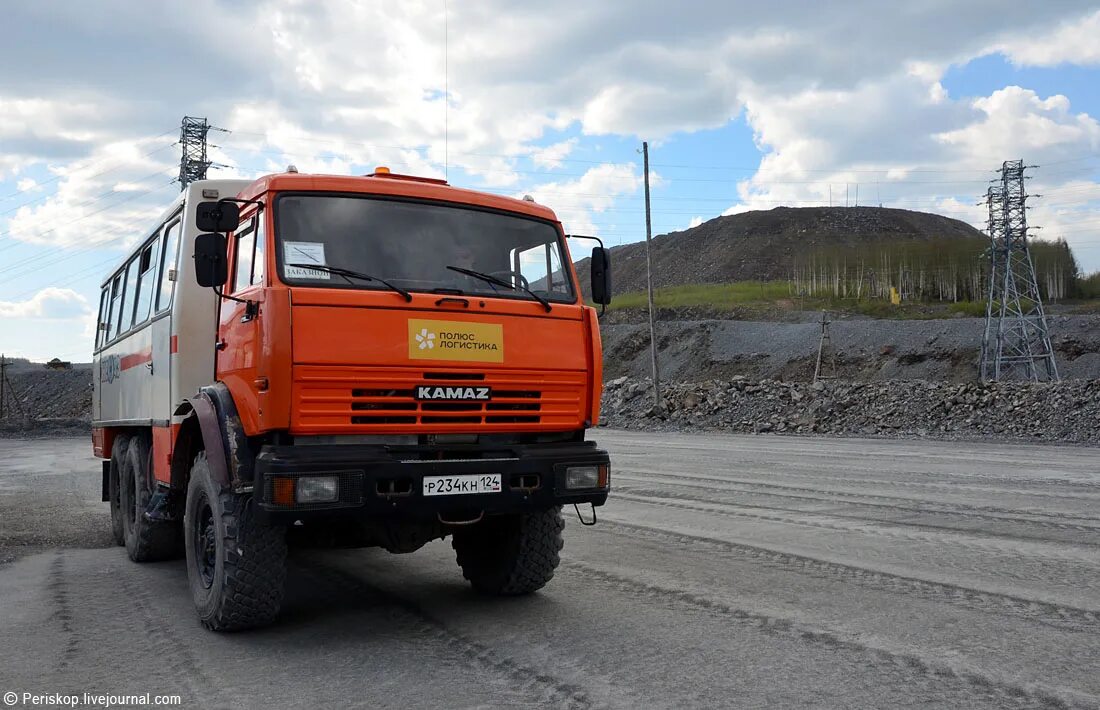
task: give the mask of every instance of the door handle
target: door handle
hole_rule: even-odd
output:
[[[151,360],[144,365],[149,369],[149,373],[151,376],[154,372],[154,364],[152,360]]]

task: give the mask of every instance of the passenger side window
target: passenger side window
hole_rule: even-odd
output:
[[[102,346],[107,338],[108,310],[110,303],[110,289],[111,285],[110,282],[102,289],[96,329],[95,346],[97,349]]]
[[[120,272],[113,278],[111,286],[111,299],[109,317],[109,323],[107,340],[113,339],[118,335],[121,321],[122,297],[122,293],[124,282],[124,274]]]
[[[560,262],[558,250],[555,245],[547,243],[524,250],[512,250],[513,270],[525,276],[531,290],[551,294],[568,295],[570,291],[566,275]]]
[[[139,258],[135,257],[128,264],[126,270],[126,278],[124,288],[122,309],[123,317],[120,323],[120,332],[128,331],[134,322],[135,300],[139,262]]]
[[[239,291],[247,287],[252,283],[251,279],[253,258],[255,246],[255,228],[256,220],[253,218],[239,227],[234,234],[235,243],[235,261],[236,265],[233,292]]]
[[[136,291],[136,307],[134,319],[135,324],[143,323],[149,318],[153,295],[153,288],[155,283],[156,265],[156,253],[159,240],[154,240],[146,245],[141,251],[138,260],[138,283]]]
[[[168,308],[172,300],[174,272],[177,268],[177,254],[179,242],[180,222],[176,220],[165,229],[159,269],[158,290],[156,302],[156,312],[160,313]]]
[[[250,283],[254,285],[263,283],[265,263],[265,240],[264,219],[263,214],[259,214],[255,219],[255,225],[254,229],[255,233],[252,272]]]

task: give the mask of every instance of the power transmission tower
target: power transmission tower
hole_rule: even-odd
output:
[[[181,151],[181,157],[178,181],[182,190],[193,181],[205,179],[208,168],[212,165],[207,153],[207,136],[210,129],[219,130],[211,126],[205,117],[201,118],[185,116],[182,121],[180,137]]]
[[[987,190],[988,228],[990,239],[990,283],[985,331],[981,351],[980,374],[984,382],[1010,379],[1024,379],[1034,381],[1054,381],[1059,379],[1034,267],[1028,246],[1026,210],[1025,169],[1022,160],[1003,162],[999,180]]]
[[[827,320],[827,313],[823,310],[821,314],[821,331],[813,381],[814,383],[824,379],[836,379],[836,352],[831,343],[830,326],[831,321]],[[822,362],[827,357],[831,373],[827,375],[822,373]]]

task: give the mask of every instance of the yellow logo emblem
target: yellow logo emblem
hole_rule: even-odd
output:
[[[502,363],[504,359],[503,327],[499,324],[414,319],[409,319],[408,324],[409,359],[442,360]]]

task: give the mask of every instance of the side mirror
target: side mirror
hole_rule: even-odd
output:
[[[592,249],[590,274],[591,278],[591,290],[593,302],[602,305],[607,305],[611,303],[612,288],[610,255],[608,250],[603,247],[596,247]]]
[[[194,255],[196,279],[200,286],[217,288],[224,285],[228,278],[227,251],[227,240],[225,235],[216,233],[202,233],[195,238]]]
[[[228,232],[237,228],[240,220],[240,206],[233,202],[223,201],[203,202],[198,205],[196,216],[196,227],[203,232]]]

